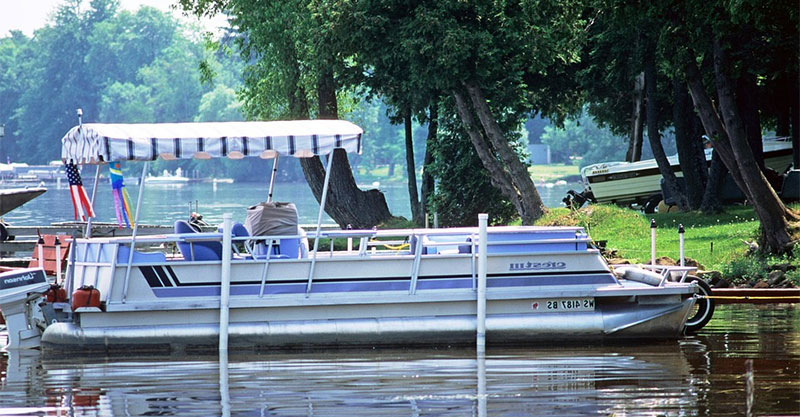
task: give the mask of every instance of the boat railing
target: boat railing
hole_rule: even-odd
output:
[[[253,262],[262,263],[259,297],[263,297],[270,266],[274,261],[289,261],[287,257],[274,254],[273,249],[283,239],[329,239],[331,249],[309,253],[305,261],[310,261],[307,290],[309,294],[314,280],[315,260],[325,252],[332,258],[336,254],[364,257],[392,255],[399,256],[413,256],[410,270],[409,294],[415,294],[423,255],[442,255],[471,258],[472,288],[477,289],[477,261],[479,238],[477,228],[454,228],[447,229],[342,230],[322,231],[318,234],[238,236],[231,238],[234,263]],[[122,266],[126,269],[121,300],[123,304],[127,298],[131,268],[136,264],[155,264],[177,261],[174,257],[167,258],[169,248],[180,243],[192,245],[210,242],[223,242],[223,233],[198,233],[104,238],[76,239],[79,257],[73,259],[72,269],[77,269],[75,276],[81,276],[81,281],[73,285],[83,285],[88,281],[99,287],[101,273],[106,274],[111,278],[115,269]],[[543,232],[540,228],[517,227],[519,228],[490,230],[487,248],[489,253],[506,255],[525,254],[548,254],[581,251],[589,247],[591,240],[581,228],[564,228],[556,230],[560,235],[569,237],[547,237],[549,233],[540,233],[543,238],[531,238],[530,232]],[[359,241],[357,251],[349,244],[346,250],[336,250],[333,243],[338,239],[355,239]],[[267,250],[258,254],[255,247],[256,242],[262,242]],[[104,288],[109,295],[113,289],[113,279],[109,279]],[[674,268],[665,273],[694,270],[688,267],[681,270]],[[194,263],[218,263],[222,260],[194,261]],[[236,246],[244,247],[244,251],[237,250]],[[680,279],[685,279],[686,271]],[[387,249],[379,250],[380,245]]]

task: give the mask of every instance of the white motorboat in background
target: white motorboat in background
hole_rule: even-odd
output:
[[[181,168],[177,168],[175,174],[171,174],[168,170],[164,170],[160,176],[155,176],[149,175],[145,178],[145,182],[149,185],[184,185],[190,182],[189,178],[182,175]]]
[[[614,339],[673,339],[704,326],[714,312],[710,299],[697,299],[696,294],[709,292],[705,283],[687,275],[693,267],[611,268],[581,227],[489,227],[482,242],[479,228],[376,230],[321,230],[328,181],[326,177],[316,230],[307,236],[297,228],[297,214],[293,204],[268,201],[249,208],[244,226],[227,223],[221,233],[198,233],[182,220],[176,221],[174,235],[77,239],[71,246],[66,287],[72,298],[67,302],[41,302],[37,294],[49,288],[41,273],[31,270],[0,276],[0,306],[9,324],[9,348],[38,348],[81,351],[127,349],[167,350],[216,347],[224,339],[231,347],[266,348],[445,345],[472,344],[483,322],[487,344],[550,344],[559,341],[581,342]],[[69,131],[63,139],[62,159],[77,163],[164,158],[265,157],[331,155],[334,149],[361,152],[362,128],[341,120],[308,121],[205,123],[134,125],[85,124]],[[481,299],[485,299],[485,321],[479,321]],[[332,157],[327,157],[327,173],[331,172]],[[145,187],[140,189],[138,213]],[[179,255],[166,248],[177,246]],[[103,146],[90,142],[105,139]]]
[[[581,193],[588,197],[591,192],[591,201],[598,203],[609,203],[621,205],[628,205],[637,204],[644,207],[648,202],[657,204],[661,199],[661,181],[662,177],[655,159],[649,159],[636,162],[606,162],[587,166],[581,169],[581,177],[586,188]],[[792,145],[791,138],[784,137],[780,138],[765,138],[763,142],[764,162],[766,166],[779,173],[784,173],[792,164]],[[678,155],[671,155],[668,159],[674,173],[679,177],[683,176],[678,160]],[[711,149],[706,149],[706,160],[710,163],[712,155]]]

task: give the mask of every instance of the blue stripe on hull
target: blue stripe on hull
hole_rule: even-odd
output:
[[[616,282],[611,274],[599,274],[597,275],[572,275],[488,278],[487,287],[492,288],[549,286],[556,285],[585,285],[610,284]],[[314,282],[311,293],[331,293],[377,291],[400,291],[409,290],[410,280],[396,281],[338,282]],[[194,286],[152,288],[154,295],[159,298],[180,297],[204,297],[220,295],[220,285]],[[417,286],[418,291],[442,289],[465,289],[472,288],[473,282],[471,277],[465,278],[441,279],[419,279]],[[297,283],[268,283],[264,288],[264,295],[293,294],[301,294],[306,292],[306,282]],[[260,284],[231,284],[231,296],[258,295],[260,291]]]

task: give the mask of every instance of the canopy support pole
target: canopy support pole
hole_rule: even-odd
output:
[[[99,163],[96,167],[96,170],[90,203],[91,206],[94,207],[94,204],[99,181],[101,165]],[[88,217],[86,228],[84,234],[86,238],[92,238],[92,216]]]
[[[276,176],[277,172],[278,162],[279,157],[276,153],[276,155],[274,159],[273,166],[270,179],[270,183],[269,188],[267,202],[268,203],[272,201],[274,186]]]
[[[322,217],[324,212],[332,165],[334,157],[334,153],[332,151],[328,156],[326,171],[318,215],[312,259],[308,279],[306,293],[306,297],[308,297],[310,293],[317,255],[317,251],[319,246],[320,238]]]
[[[140,211],[142,206],[145,184],[146,174],[148,171],[149,161],[145,161],[142,171],[140,182],[139,193],[137,197],[137,203],[129,252],[127,266],[125,275],[123,292],[122,297],[122,304],[126,302],[127,293],[129,285],[129,280],[134,252],[135,243],[139,222]]]

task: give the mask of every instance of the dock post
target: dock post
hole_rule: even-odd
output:
[[[480,353],[485,352],[486,314],[486,290],[487,268],[487,237],[488,213],[481,213],[478,215],[479,223],[479,239],[478,262],[478,280],[477,303],[477,351]]]
[[[682,224],[679,224],[678,232],[679,234],[679,251],[680,265],[681,267],[685,266],[685,258],[684,253],[685,255],[684,242],[684,232],[685,232],[684,228]]]
[[[232,236],[232,213],[224,213],[223,218],[222,267],[221,270],[220,317],[219,351],[227,351],[228,347],[229,304],[230,288],[230,279]]]
[[[650,227],[651,229],[651,265],[654,266],[656,265],[656,224],[655,219],[651,219]]]

